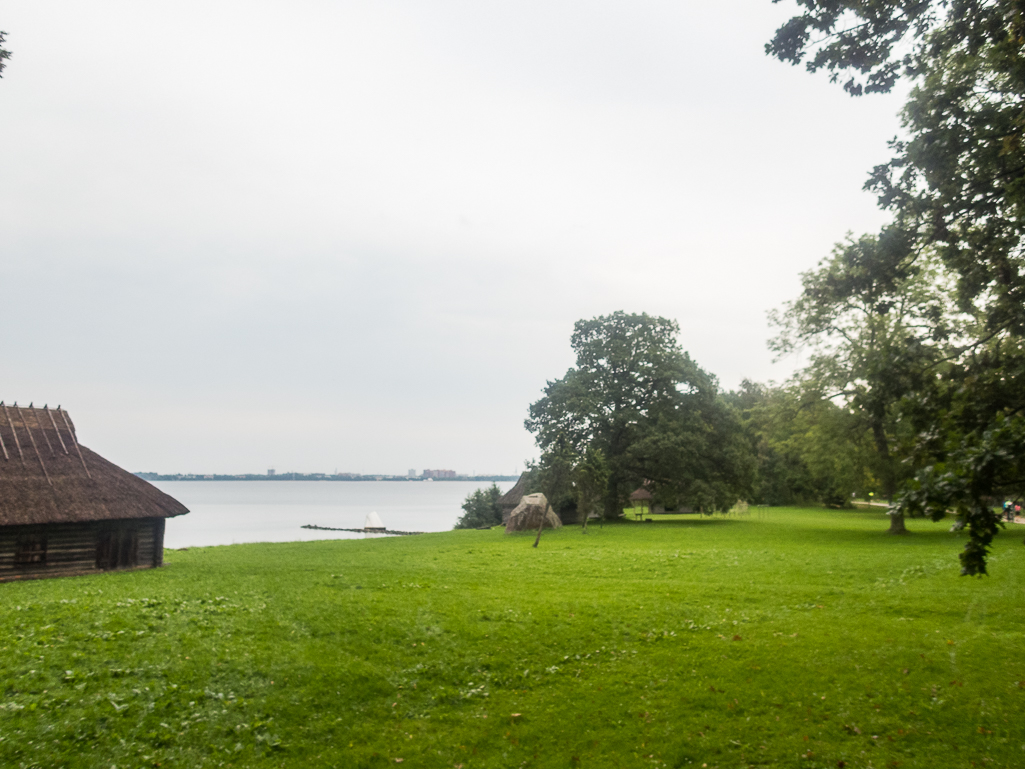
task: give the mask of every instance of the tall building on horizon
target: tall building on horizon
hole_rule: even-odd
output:
[[[453,470],[446,470],[442,469],[436,470],[431,470],[425,469],[423,472],[421,477],[425,478],[455,478],[457,473]]]

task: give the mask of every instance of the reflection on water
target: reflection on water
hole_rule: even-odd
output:
[[[362,528],[369,513],[375,510],[387,529],[403,531],[449,531],[462,513],[460,505],[473,489],[490,486],[487,482],[453,481],[436,482],[310,481],[160,481],[153,484],[191,509],[190,514],[167,520],[165,547],[174,548],[254,542],[275,542],[332,539],[359,539],[382,535],[347,532],[306,530],[299,527],[305,524],[343,528]],[[514,482],[497,482],[504,493]]]

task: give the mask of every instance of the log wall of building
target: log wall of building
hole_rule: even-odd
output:
[[[105,570],[98,566],[100,543],[112,534],[122,536],[134,533],[134,564],[119,565],[114,568],[149,568],[162,565],[164,518],[60,524],[45,524],[10,526],[0,526],[0,581],[97,573]],[[24,562],[32,558],[42,558],[35,562]],[[40,550],[39,543],[46,543]]]

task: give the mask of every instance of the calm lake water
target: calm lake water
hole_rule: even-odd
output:
[[[489,482],[451,481],[436,482],[310,481],[162,481],[153,484],[189,508],[189,514],[166,520],[165,547],[174,548],[256,542],[275,542],[349,538],[365,538],[361,533],[319,531],[302,529],[304,524],[346,528],[363,528],[368,512],[376,511],[387,528],[392,530],[433,532],[450,530],[462,513],[460,506],[471,491],[490,486]],[[514,482],[497,483],[503,492],[511,488]]]

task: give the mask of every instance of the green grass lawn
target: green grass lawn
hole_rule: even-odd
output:
[[[1025,767],[1025,551],[1022,526],[999,536],[987,579],[958,577],[959,539],[944,524],[910,521],[911,537],[889,538],[881,511],[753,510],[747,519],[681,519],[546,532],[537,551],[531,534],[507,536],[500,531],[461,531],[404,538],[237,546],[168,552],[165,569],[0,585],[0,765],[7,767],[279,766],[402,767]]]

